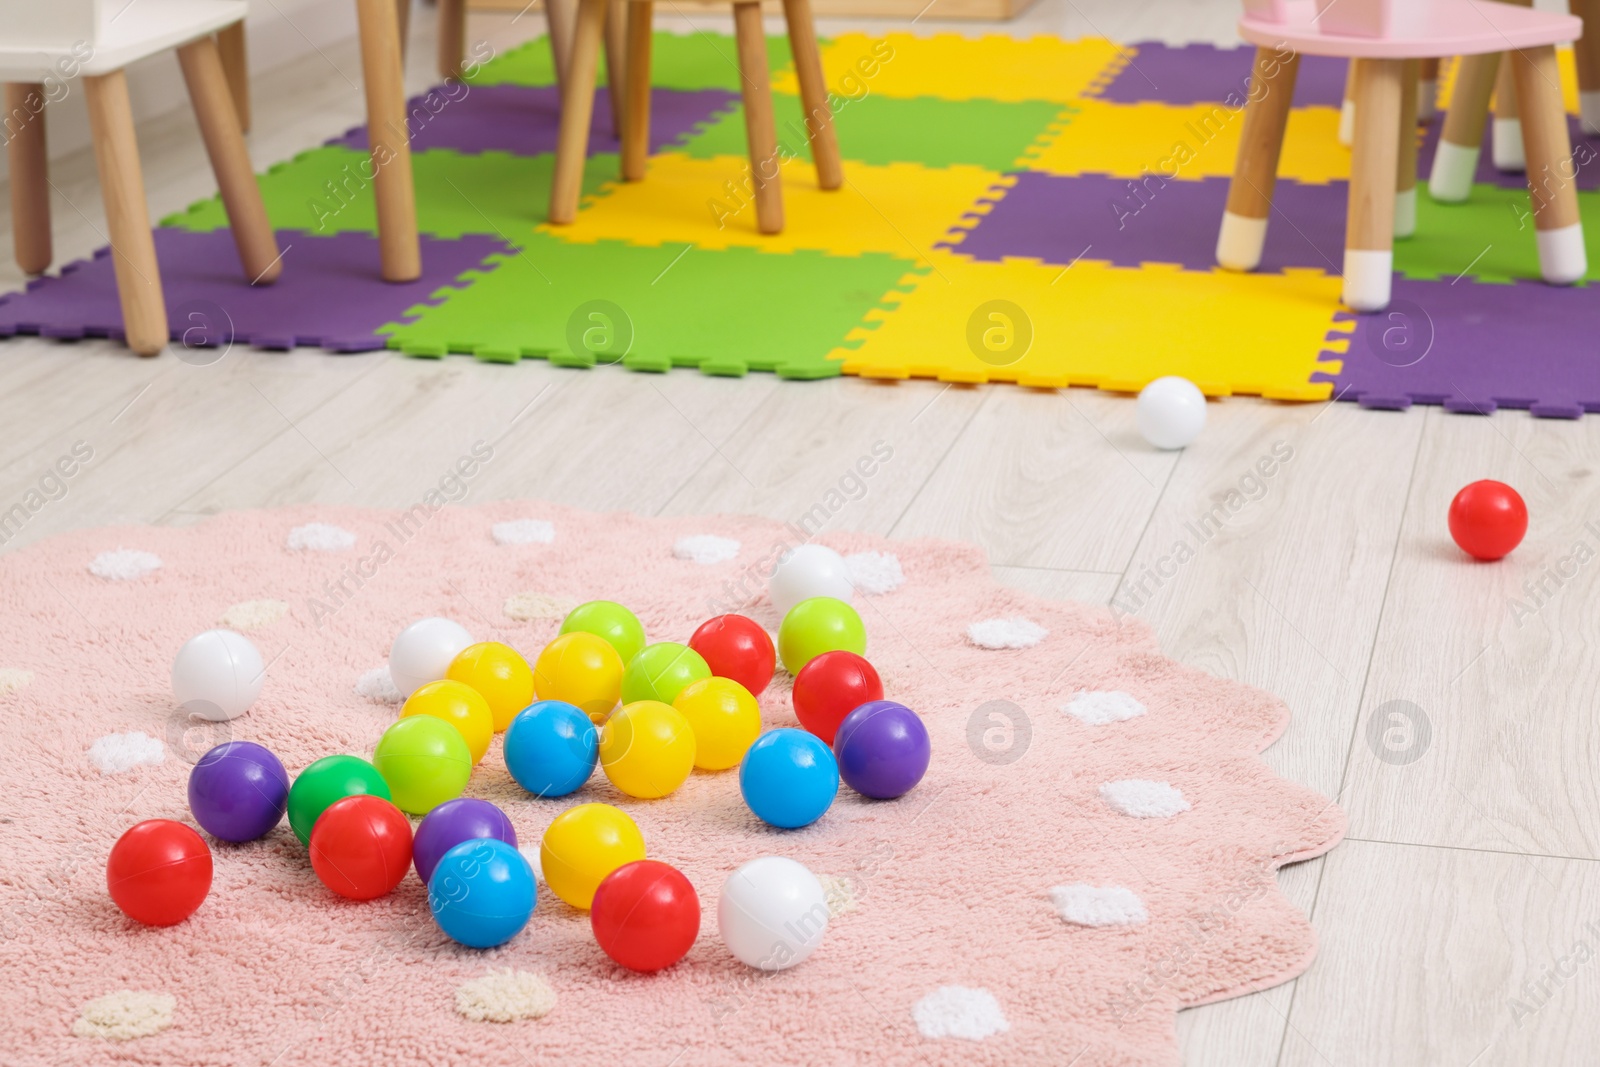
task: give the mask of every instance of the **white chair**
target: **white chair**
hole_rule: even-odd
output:
[[[281,260],[256,181],[213,34],[244,19],[247,5],[241,0],[138,0],[134,8],[99,0],[0,0],[0,81],[6,82],[5,128],[11,167],[13,224],[18,262],[28,273],[40,273],[51,261],[50,209],[45,130],[45,102],[81,85],[87,103],[128,347],[143,356],[161,352],[170,337],[124,70],[129,63],[175,48],[232,228],[246,279],[253,284],[270,284],[281,272]]]

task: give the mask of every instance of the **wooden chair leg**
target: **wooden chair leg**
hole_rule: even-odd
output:
[[[605,28],[604,45],[609,100],[611,107],[611,126],[613,135],[621,139],[626,128],[624,112],[628,100],[627,37],[629,3],[625,0],[609,0],[610,7]]]
[[[1402,61],[1397,173],[1394,221],[1394,236],[1401,239],[1413,236],[1416,229],[1417,212],[1416,189],[1418,142],[1417,116],[1419,105],[1419,60]]]
[[[623,103],[622,176],[625,181],[641,181],[645,175],[649,150],[651,111],[650,83],[653,5],[651,0],[634,0],[629,5],[626,41],[626,72],[627,100]]]
[[[466,0],[437,0],[438,21],[437,62],[439,77],[446,79],[460,79],[465,49],[466,23]]]
[[[167,313],[149,218],[131,108],[124,73],[119,69],[108,74],[83,78],[93,143],[106,213],[127,345],[139,355],[154,355],[163,350],[169,339]]]
[[[409,49],[409,30],[411,7],[411,0],[394,0],[394,5],[398,35],[398,46],[401,63],[402,75],[405,68],[405,63]]]
[[[579,4],[579,0],[546,0],[545,4],[549,39],[559,96],[564,100],[568,81],[567,72],[570,60]]]
[[[15,254],[18,265],[27,274],[41,274],[51,263],[53,254],[44,86],[39,83],[6,83],[4,95],[4,118],[10,173],[10,202]]]
[[[770,85],[770,75],[760,3],[741,0],[733,5],[751,173],[758,226],[761,233],[771,235],[782,231],[784,224],[781,179],[781,162],[778,152],[775,121]]]
[[[1496,80],[1500,57],[1496,52],[1484,55],[1464,56],[1458,60],[1453,92],[1444,120],[1429,179],[1429,193],[1435,201],[1447,203],[1465,202],[1469,196],[1477,168],[1490,99]]]
[[[252,112],[247,45],[244,22],[240,21],[219,31],[217,41],[228,86],[241,130],[247,132],[251,129]]]
[[[1347,64],[1347,72],[1337,136],[1340,143],[1348,148],[1352,144],[1355,116],[1355,105],[1353,93],[1354,77],[1354,60]]]
[[[1572,13],[1579,15],[1584,24],[1584,36],[1573,43],[1579,89],[1581,124],[1584,133],[1592,135],[1600,134],[1600,0],[1569,0]]]
[[[562,95],[562,111],[551,191],[549,222],[558,225],[570,224],[576,219],[592,119],[597,67],[610,0],[581,0]]]
[[[789,37],[805,115],[805,123],[820,186],[823,190],[835,190],[843,185],[843,175],[839,149],[814,24],[810,0],[785,0],[784,5]]]
[[[1509,61],[1521,107],[1521,125],[1524,138],[1532,213],[1534,218],[1542,276],[1551,284],[1570,284],[1583,278],[1587,272],[1586,254],[1577,199],[1576,172],[1559,81],[1559,71],[1553,46],[1511,52]]]
[[[1379,311],[1388,305],[1391,293],[1395,200],[1404,60],[1355,60],[1355,84],[1356,126],[1353,140],[1343,277],[1343,302],[1358,312]]]
[[[1491,143],[1491,158],[1496,169],[1508,173],[1521,173],[1526,167],[1519,113],[1519,101],[1509,63],[1502,61],[1496,82]],[[1533,0],[1501,0],[1512,5],[1531,7]]]
[[[1216,254],[1218,264],[1226,269],[1249,271],[1256,269],[1261,260],[1284,137],[1298,71],[1299,56],[1294,53],[1283,59],[1275,49],[1257,48],[1252,75],[1252,86],[1263,85],[1265,90],[1247,102],[1236,163],[1218,239]]]
[[[385,281],[412,282],[421,276],[421,259],[403,81],[400,35],[395,3],[390,0],[357,0],[358,14],[382,272]]]
[[[1419,123],[1427,123],[1436,117],[1438,108],[1438,84],[1441,62],[1438,58],[1422,59],[1419,64],[1418,101],[1417,116]]]

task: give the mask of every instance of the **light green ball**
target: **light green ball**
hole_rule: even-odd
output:
[[[461,795],[468,781],[472,766],[471,753],[461,733],[447,721],[428,715],[418,715],[401,719],[387,729],[376,746],[372,762],[388,784],[394,804],[409,814],[424,815],[439,804]]]
[[[612,601],[598,600],[582,604],[572,610],[565,618],[560,629],[562,635],[574,632],[586,632],[605,639],[616,651],[623,664],[627,664],[645,648],[646,638],[644,628],[635,614],[623,605]]]
[[[778,647],[783,664],[792,675],[796,675],[813,658],[829,651],[846,650],[863,656],[868,643],[861,617],[849,603],[830,597],[815,597],[797,603],[785,616],[780,627]]]
[[[657,701],[671,705],[682,690],[694,682],[711,677],[712,671],[699,653],[683,644],[663,642],[646,647],[628,662],[622,679],[621,702],[626,705],[643,700]]]

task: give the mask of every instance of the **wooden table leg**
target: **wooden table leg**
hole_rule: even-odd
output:
[[[1430,122],[1438,113],[1438,84],[1441,61],[1437,58],[1421,59],[1419,66],[1418,100],[1417,117],[1420,123]]]
[[[402,73],[403,74],[409,49],[409,30],[411,7],[411,0],[394,0],[394,5],[398,35],[398,42]]]
[[[1509,61],[1521,107],[1521,125],[1525,143],[1531,207],[1535,225],[1542,277],[1551,284],[1570,284],[1583,278],[1588,267],[1577,198],[1576,175],[1554,48],[1547,46],[1510,52]]]
[[[1429,179],[1429,193],[1436,202],[1457,203],[1468,200],[1478,164],[1485,123],[1500,61],[1498,53],[1462,57],[1458,60],[1453,91],[1444,120]]]
[[[394,0],[357,0],[373,177],[383,279],[389,282],[416,281],[422,271],[405,100],[398,20]]]
[[[623,104],[622,175],[625,181],[641,181],[645,175],[649,150],[651,111],[650,81],[653,7],[651,0],[634,0],[629,5],[626,42],[626,71],[627,99]]]
[[[1580,16],[1584,24],[1584,35],[1573,44],[1579,88],[1581,127],[1584,133],[1591,135],[1600,134],[1600,0],[1569,0],[1571,12]]]
[[[465,49],[466,21],[466,0],[437,0],[438,23],[437,62],[439,77],[446,79],[460,79]]]
[[[1228,270],[1253,271],[1260,263],[1270,214],[1282,147],[1298,71],[1299,55],[1290,53],[1285,59],[1276,49],[1257,48],[1252,74],[1252,91],[1257,84],[1266,88],[1247,102],[1236,163],[1218,239],[1216,254],[1218,264]]]
[[[251,126],[252,117],[247,42],[244,22],[242,21],[218,30],[217,40],[228,85],[241,130],[247,133]]]
[[[621,139],[626,128],[624,112],[628,99],[627,35],[629,3],[625,0],[609,0],[610,7],[605,28],[604,45],[609,100],[611,107],[611,125],[613,135]]]
[[[564,100],[578,10],[579,0],[546,0],[545,6],[549,39],[559,96]]]
[[[1395,202],[1404,62],[1397,60],[1356,59],[1354,95],[1357,119],[1353,140],[1343,277],[1343,302],[1356,311],[1373,312],[1388,306],[1391,293]]]
[[[843,185],[842,163],[821,60],[810,0],[785,0],[784,5],[787,25],[805,117],[805,124],[818,176],[819,188],[835,191]]]
[[[1409,238],[1415,233],[1417,216],[1416,184],[1419,133],[1417,123],[1419,103],[1419,60],[1402,61],[1398,141],[1397,147],[1398,155],[1395,206],[1394,237]]]
[[[784,224],[781,178],[781,160],[778,153],[768,59],[760,3],[741,0],[733,5],[743,100],[746,116],[748,147],[758,226],[760,233],[771,235],[782,231]]]
[[[162,351],[170,338],[163,291],[150,223],[125,73],[118,69],[106,75],[86,76],[83,80],[95,154],[109,230],[110,241],[127,345],[139,355],[154,355]]]
[[[15,254],[18,265],[26,274],[40,274],[50,265],[53,255],[44,86],[39,83],[6,83],[4,93],[10,185],[10,202]]]
[[[610,0],[581,0],[562,95],[562,111],[551,191],[549,221],[557,226],[573,223],[577,214],[592,122],[597,66]]]

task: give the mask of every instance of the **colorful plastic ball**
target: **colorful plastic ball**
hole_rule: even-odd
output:
[[[818,597],[827,597],[847,602],[853,600],[854,590],[844,559],[837,552],[823,545],[808,543],[793,548],[781,558],[769,583],[769,597],[781,616],[786,615],[796,605],[805,600]]]
[[[814,658],[829,651],[846,650],[864,656],[867,643],[865,630],[859,615],[847,602],[829,597],[817,597],[800,602],[784,616],[779,633],[779,651],[785,667],[795,676]]]
[[[855,791],[865,796],[878,799],[892,799],[904,795],[920,782],[930,764],[931,752],[929,734],[920,717],[905,705],[880,699],[858,707],[845,718],[838,729],[833,746],[841,778]]]
[[[1204,429],[1207,414],[1204,394],[1194,383],[1177,375],[1154,379],[1140,391],[1136,404],[1136,421],[1139,432],[1150,445],[1163,450],[1180,449],[1192,443]]]
[[[851,651],[837,650],[815,656],[795,677],[792,694],[794,708],[801,725],[829,745],[833,743],[838,726],[851,711],[863,704],[884,698],[882,680],[872,664],[863,657]]]
[[[542,873],[552,892],[573,907],[588,910],[598,887],[605,877],[622,865],[645,858],[645,842],[637,826],[626,813],[611,805],[591,803],[575,806],[553,820],[542,838],[540,856]]]
[[[755,815],[770,825],[790,829],[809,825],[821,817],[833,803],[839,787],[840,775],[833,752],[816,735],[803,730],[784,728],[770,731],[759,738],[745,756],[740,768],[740,788],[745,801]]]
[[[460,732],[449,723],[428,714],[402,718],[387,729],[375,747],[373,763],[388,784],[394,802],[402,811],[423,816],[438,805],[461,794],[469,778],[473,764],[470,751]]]
[[[215,629],[200,633],[185,643],[175,658],[172,669],[172,687],[175,701],[191,714],[212,721],[230,720],[244,714],[259,696],[265,677],[265,668],[259,652],[247,638],[231,630]]]
[[[1450,505],[1448,523],[1451,536],[1462,550],[1479,560],[1490,561],[1501,559],[1517,547],[1525,535],[1528,523],[1527,507],[1521,496],[1510,486],[1494,480],[1481,480],[1468,485],[1458,492]]]
[[[203,839],[190,827],[172,820],[158,819],[142,821],[125,832],[112,848],[106,867],[107,888],[114,902],[128,917],[149,926],[172,926],[194,913],[209,894],[213,873],[212,854]]]
[[[287,813],[291,826],[303,845],[307,845],[316,821],[332,803],[349,796],[366,794],[392,800],[390,786],[374,765],[358,757],[347,755],[333,755],[314,761],[295,778],[287,799]]]
[[[482,642],[465,647],[451,662],[445,677],[469,686],[483,697],[491,711],[494,732],[503,732],[517,713],[529,705],[534,698],[533,672],[526,660],[513,648],[500,642]]]
[[[561,701],[543,700],[530,705],[514,719],[505,736],[504,757],[510,774],[526,790],[540,797],[558,797],[571,794],[588,781],[598,762],[598,732],[593,722],[577,707]]]
[[[622,663],[626,664],[645,647],[646,639],[644,628],[635,614],[623,605],[610,601],[599,600],[579,605],[566,616],[560,629],[562,635],[577,632],[587,632],[603,638],[613,647]]]
[[[718,904],[718,928],[724,942],[733,955],[747,965],[766,971],[784,970],[805,961],[821,943],[828,924],[829,910],[823,888],[815,875],[803,865],[787,857],[769,856],[749,861],[730,874],[724,882]]]
[[[559,636],[541,651],[534,668],[534,686],[537,699],[562,701],[580,708],[595,722],[603,721],[620,701],[623,685],[623,662],[613,646],[602,637],[580,631]]]
[[[706,662],[713,675],[734,680],[754,695],[759,695],[768,686],[775,671],[776,652],[771,638],[765,629],[753,620],[742,615],[728,614],[715,617],[702,624],[691,637],[688,643]]]
[[[691,683],[712,676],[711,670],[699,653],[685,645],[672,642],[660,642],[646,647],[628,663],[622,679],[621,698],[624,705],[646,700],[669,704]]]
[[[694,766],[703,770],[718,771],[737,765],[760,734],[762,723],[759,705],[749,690],[736,681],[725,677],[713,677],[692,683],[680,692],[673,705],[691,726],[695,740]]]
[[[391,647],[389,665],[392,682],[403,698],[426,683],[445,678],[452,662],[458,654],[473,643],[473,638],[465,628],[452,620],[439,617],[429,617],[410,624],[396,638]]]
[[[277,826],[286,811],[290,780],[280,760],[265,747],[251,742],[235,741],[216,746],[203,755],[190,772],[187,791],[190,810],[202,828],[222,841],[243,842],[260,838]]]
[[[512,844],[494,839],[478,839],[457,844],[442,856],[429,881],[428,904],[436,922],[445,933],[459,943],[474,948],[490,948],[509,941],[526,926],[536,905],[535,879],[528,861]]]
[[[391,892],[403,879],[411,865],[413,844],[411,823],[395,804],[375,795],[355,795],[336,801],[319,817],[312,831],[309,850],[312,869],[327,888],[351,900],[371,900]]]
[[[671,705],[645,699],[625,705],[602,725],[599,732],[599,760],[606,777],[621,792],[640,799],[655,799],[672,793],[687,779],[695,764],[696,752],[695,734],[687,719]]]
[[[423,884],[428,884],[435,868],[445,853],[463,842],[478,839],[495,839],[516,847],[517,837],[510,820],[499,807],[487,801],[474,798],[459,798],[441,803],[425,816],[416,830],[412,846],[413,864]]]
[[[613,961],[635,972],[652,973],[673,965],[684,957],[697,939],[701,916],[700,900],[689,880],[679,870],[659,861],[641,860],[620,866],[603,880],[595,892],[590,915],[593,932],[600,947]]]
[[[494,730],[494,717],[484,697],[471,687],[459,681],[444,679],[419,686],[406,700],[400,712],[401,719],[422,715],[430,716],[448,723],[457,729],[466,743],[474,765],[481,761],[489,746]]]

